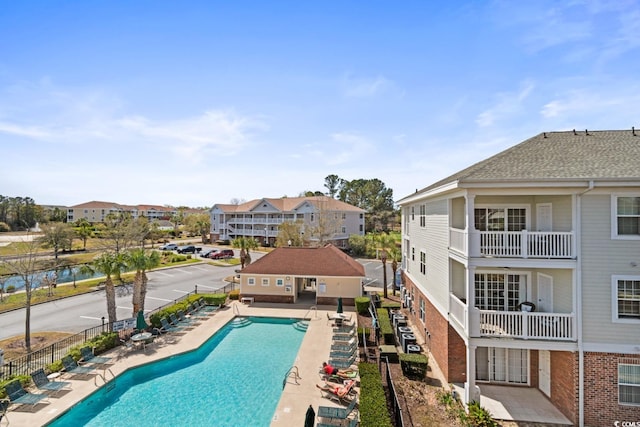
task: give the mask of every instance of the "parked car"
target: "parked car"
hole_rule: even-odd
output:
[[[200,257],[205,258],[209,258],[215,253],[219,252],[219,250],[217,249],[211,249],[203,251],[200,253]]]
[[[178,245],[173,243],[169,243],[159,247],[160,250],[165,251],[169,251],[176,250],[178,249]]]
[[[199,253],[202,249],[201,247],[197,247],[193,245],[187,245],[185,246],[181,246],[177,248],[177,252],[181,254],[190,253]]]
[[[234,255],[234,251],[230,249],[224,249],[211,255],[210,256],[211,259],[221,259],[232,258]]]

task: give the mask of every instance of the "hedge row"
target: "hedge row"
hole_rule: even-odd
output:
[[[370,305],[370,297],[356,297],[355,300],[355,308],[358,314],[363,315],[369,314],[368,313],[368,309]]]
[[[395,339],[393,330],[387,309],[381,308],[377,310],[378,316],[378,321],[380,329],[380,332],[386,345],[395,345]]]
[[[386,396],[382,383],[382,379],[376,364],[366,363],[361,363],[358,365],[361,381],[361,387],[359,407],[360,415],[360,425],[363,427],[391,427],[393,426],[387,405]]]
[[[176,314],[180,310],[186,313],[190,304],[201,298],[209,305],[223,306],[225,303],[228,295],[224,293],[219,293],[217,294],[200,294],[192,295],[177,303],[163,309],[151,315],[149,319],[152,326],[156,328],[161,328],[161,318],[168,317],[172,314]]]

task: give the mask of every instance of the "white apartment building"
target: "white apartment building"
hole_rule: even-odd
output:
[[[640,421],[640,133],[633,129],[621,131],[575,131],[542,133],[399,200],[402,212],[403,298],[447,381],[464,385],[466,402],[478,399],[484,385],[533,388],[540,392],[575,425],[608,426],[620,421]]]
[[[211,241],[224,240],[231,240],[238,237],[253,237],[262,244],[273,246],[279,231],[279,225],[285,222],[302,221],[302,230],[307,233],[308,239],[313,241],[314,237],[312,231],[322,220],[335,228],[334,233],[326,243],[331,243],[339,247],[346,247],[351,234],[364,235],[365,219],[365,210],[326,196],[315,196],[311,197],[300,197],[268,198],[258,199],[236,205],[228,204],[216,204],[210,209],[211,219]]]

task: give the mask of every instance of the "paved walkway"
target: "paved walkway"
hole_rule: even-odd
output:
[[[235,301],[224,309],[211,316],[193,330],[183,335],[166,336],[143,349],[129,351],[121,347],[104,354],[114,358],[115,363],[108,368],[116,376],[130,368],[156,360],[179,354],[197,348],[235,316],[235,309],[243,316],[261,316],[291,318],[301,318],[305,316],[311,320],[295,361],[300,377],[297,382],[291,377],[285,387],[270,425],[274,427],[304,426],[306,412],[310,404],[318,413],[318,406],[337,406],[334,402],[322,397],[315,385],[321,383],[319,368],[328,357],[331,345],[332,327],[327,321],[327,313],[335,313],[335,306],[319,306],[317,310],[309,310],[309,305],[292,305],[256,303],[248,306]],[[57,397],[49,398],[50,404],[39,404],[33,413],[13,405],[8,415],[11,425],[24,426],[44,425],[87,396],[103,384],[103,379],[97,376],[81,379],[64,375],[61,380],[72,382],[72,389]],[[109,372],[105,372],[108,378],[112,377]]]

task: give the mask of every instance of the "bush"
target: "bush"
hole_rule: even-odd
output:
[[[395,338],[392,325],[389,317],[387,309],[381,308],[377,310],[380,332],[386,345],[395,345]]]
[[[428,363],[428,357],[423,354],[408,354],[402,353],[399,357],[400,362],[403,373],[406,377],[416,379],[424,379],[426,375]]]
[[[401,304],[398,302],[386,300],[385,300],[381,303],[381,307],[383,308],[386,308],[388,310],[397,310],[401,308]]]
[[[223,293],[217,293],[215,294],[206,294],[202,295],[203,298],[208,305],[221,306],[221,307],[225,305],[227,298],[227,294]]]
[[[15,292],[16,288],[14,285],[9,285],[6,287],[6,291],[7,293],[11,293]]]
[[[61,360],[59,360],[47,365],[46,364],[45,371],[48,373],[59,372],[63,370],[63,365]]]
[[[240,293],[240,289],[236,289],[229,292],[228,297],[231,300],[239,300]]]
[[[355,308],[358,314],[362,315],[366,315],[368,313],[368,309],[370,304],[370,298],[368,297],[356,297],[355,300]]]
[[[361,383],[361,388],[359,405],[360,417],[360,425],[365,426],[388,427],[392,427],[391,419],[387,405],[386,397],[384,389],[382,385],[382,379],[376,364],[366,363],[360,363],[358,367],[360,373]]]
[[[0,381],[0,398],[3,398],[7,396],[5,387],[8,383],[12,382],[18,378],[24,389],[30,386],[32,381],[30,375],[15,375],[9,377],[6,379]]]
[[[80,349],[84,347],[89,347],[96,355],[104,352],[119,345],[119,337],[117,332],[106,332],[89,340],[84,343],[73,347],[69,350],[68,354],[73,357],[77,362],[81,357],[81,353]]]
[[[468,415],[467,413],[464,421],[467,425],[475,427],[498,427],[498,423],[493,419],[489,411],[484,408],[480,406],[479,402],[473,401],[468,404]]]
[[[8,224],[7,224],[4,222],[0,222],[0,232],[7,232],[11,231],[11,229]]]

